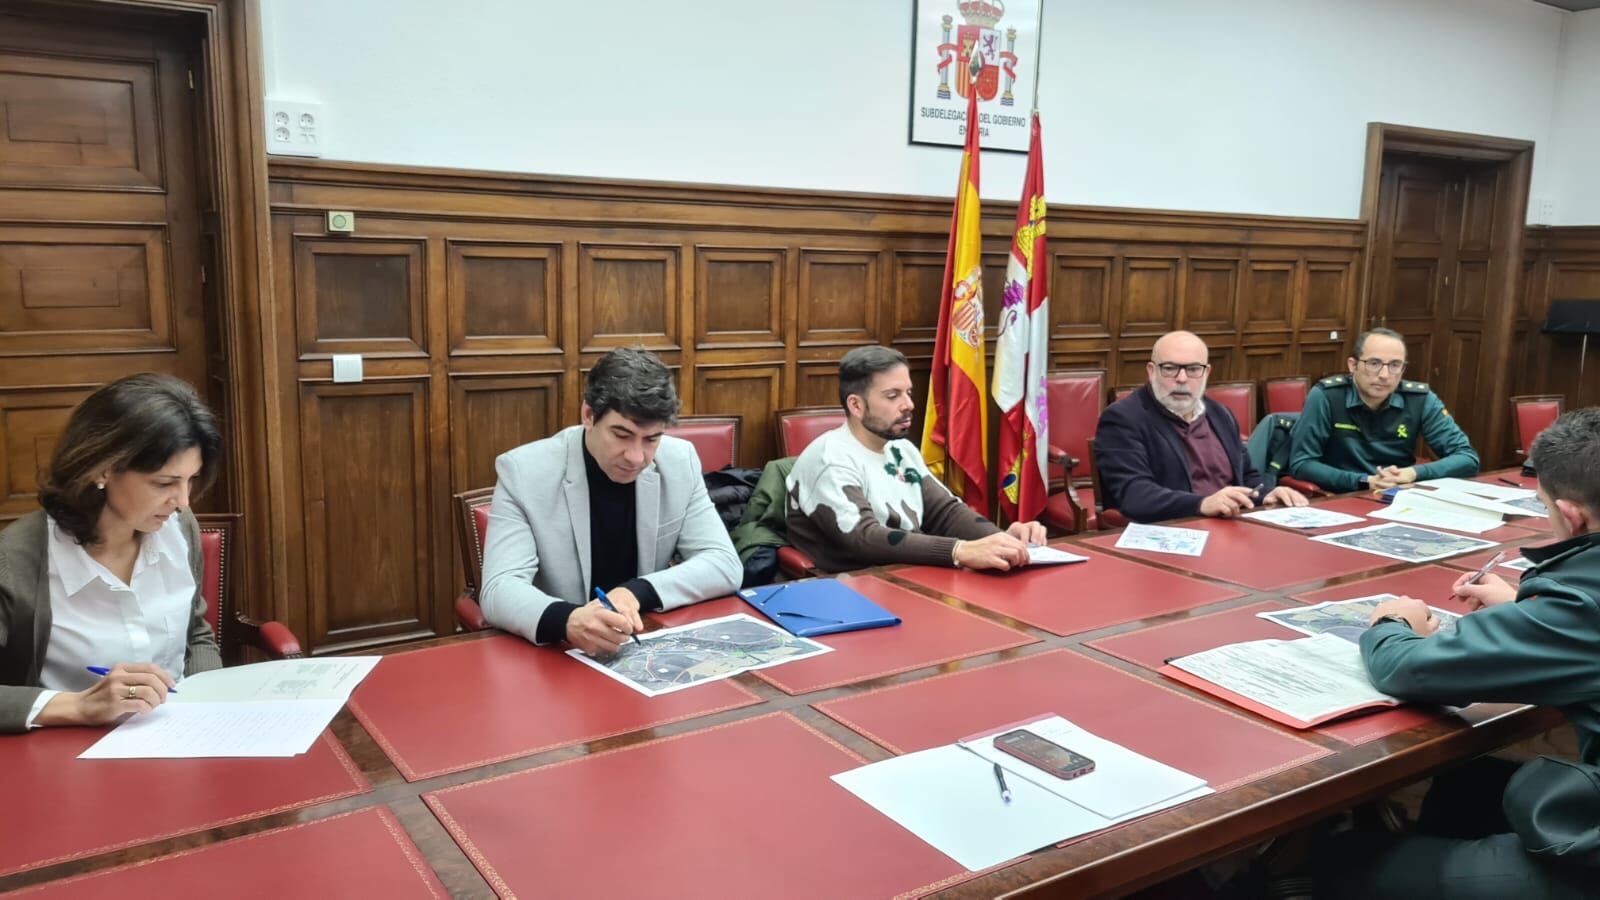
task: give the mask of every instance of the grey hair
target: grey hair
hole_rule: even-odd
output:
[[[841,406],[848,412],[848,397],[852,395],[864,395],[875,376],[899,366],[908,366],[907,358],[900,351],[879,345],[867,345],[850,350],[840,361],[839,374],[839,398]]]
[[[596,421],[612,410],[639,424],[663,423],[669,426],[675,424],[680,404],[671,372],[657,356],[641,347],[626,347],[613,350],[600,359],[589,373],[585,384],[584,401],[591,409]]]
[[[1539,482],[1551,500],[1562,499],[1579,504],[1592,512],[1600,512],[1600,406],[1566,412],[1538,435],[1530,448],[1530,457],[1537,472]]]
[[[1361,359],[1364,351],[1365,344],[1370,337],[1379,336],[1390,338],[1398,341],[1404,344],[1404,337],[1397,331],[1384,327],[1375,327],[1363,332],[1357,337],[1352,349],[1352,358]]]

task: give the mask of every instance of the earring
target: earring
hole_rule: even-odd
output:
[[[97,489],[103,491],[105,488],[105,482],[101,481],[97,481],[95,484]]]

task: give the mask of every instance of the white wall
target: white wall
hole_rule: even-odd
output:
[[[702,0],[684,5],[647,0],[455,0],[263,0],[268,97],[321,102],[328,115],[325,155],[346,160],[663,180],[942,195],[953,192],[959,150],[907,144],[912,0]],[[1527,0],[1046,0],[1041,98],[1049,198],[1054,202],[1350,218],[1358,214],[1366,122],[1380,121],[1536,140],[1533,196],[1553,190],[1547,150],[1556,116],[1556,82],[1565,12]],[[1015,199],[1024,167],[1021,155],[991,153],[983,159],[983,195]],[[1568,56],[1568,68],[1590,72],[1567,132],[1595,127],[1593,46],[1581,60]],[[1578,202],[1561,202],[1563,214],[1586,215]],[[1585,25],[1591,46],[1600,29]]]
[[[1550,197],[1554,204],[1553,225],[1600,225],[1600,174],[1596,165],[1600,160],[1600,9],[1569,16],[1563,36],[1560,73],[1552,134],[1552,152],[1549,157],[1552,187]],[[1536,159],[1543,154],[1545,148],[1537,148]]]

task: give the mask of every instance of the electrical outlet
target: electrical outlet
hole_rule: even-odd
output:
[[[267,100],[266,107],[267,152],[271,154],[311,157],[322,157],[327,134],[326,115],[321,104],[276,100]]]
[[[1535,214],[1536,224],[1547,225],[1553,225],[1555,220],[1556,205],[1554,200],[1548,197],[1540,197],[1535,199]]]

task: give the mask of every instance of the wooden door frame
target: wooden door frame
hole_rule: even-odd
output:
[[[1504,176],[1497,189],[1489,277],[1490,297],[1501,297],[1505,302],[1486,304],[1483,349],[1489,364],[1487,435],[1477,436],[1477,449],[1486,469],[1500,464],[1508,453],[1509,362],[1523,258],[1528,199],[1535,143],[1530,141],[1373,122],[1368,125],[1360,215],[1366,226],[1357,316],[1358,334],[1367,328],[1374,280],[1374,257],[1377,239],[1379,193],[1384,155],[1399,154],[1483,163],[1498,166]]]
[[[218,216],[220,319],[227,362],[228,406],[234,421],[224,423],[225,452],[233,476],[235,497],[245,528],[238,558],[243,558],[241,610],[254,618],[279,618],[287,606],[282,493],[285,451],[270,438],[283,432],[274,387],[277,376],[270,321],[271,273],[270,263],[260,0],[52,0],[48,5],[20,0],[15,8],[44,12],[70,28],[76,14],[125,13],[160,21],[182,21],[195,35],[196,135],[206,142],[211,168],[199,176],[214,178]]]

